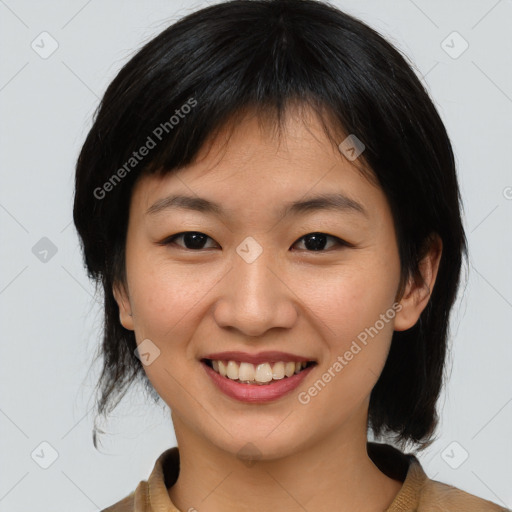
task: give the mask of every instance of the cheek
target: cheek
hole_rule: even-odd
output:
[[[392,307],[399,279],[399,269],[390,267],[384,260],[381,265],[374,261],[370,264],[362,264],[358,266],[351,265],[344,268],[339,267],[332,269],[328,272],[322,270],[315,276],[302,282],[300,289],[297,294],[308,308],[315,313],[315,317],[321,320],[320,327],[329,341],[330,348],[337,351],[344,351],[346,346],[361,333],[370,328],[377,322],[379,329],[388,337],[392,331],[392,318],[382,326],[378,319]],[[394,315],[392,308],[388,316]]]
[[[368,398],[381,373],[386,361],[393,332],[393,319],[396,313],[393,307],[394,287],[385,282],[379,288],[371,275],[367,274],[365,278],[354,275],[335,281],[336,289],[326,286],[318,296],[316,304],[311,306],[320,322],[325,350],[321,366],[311,387],[302,390],[301,403],[308,401],[315,416],[324,417],[327,409],[330,415],[326,423],[334,428],[352,411]]]
[[[133,299],[134,327],[138,345],[143,340],[148,339],[158,347],[159,354],[150,365],[144,365],[144,370],[153,386],[161,397],[179,411],[186,410],[189,405],[182,391],[192,364],[196,364],[189,340],[193,338],[199,320],[198,315],[204,314],[201,301],[212,286],[206,279],[198,279],[185,271],[150,263],[146,261],[144,265],[132,268],[130,285]]]
[[[180,340],[182,336],[176,332],[183,330],[187,324],[187,319],[193,312],[194,306],[198,304],[205,295],[205,290],[209,290],[208,282],[203,279],[198,279],[189,272],[152,264],[148,264],[144,269],[134,269],[132,280],[132,294],[134,298],[135,328],[144,331],[146,337],[152,337],[165,343],[170,339]]]
[[[368,396],[377,381],[386,361],[393,333],[394,317],[396,312],[393,307],[396,290],[399,280],[399,263],[393,254],[384,254],[379,258],[373,257],[367,260],[362,257],[359,264],[335,269],[323,278],[317,277],[315,286],[312,281],[304,285],[303,292],[309,302],[308,306],[314,312],[323,335],[326,356],[319,373],[320,382],[317,387],[322,390],[324,383],[329,382],[320,399],[314,402],[319,414],[333,402],[339,402],[339,397],[343,396],[343,405],[339,403],[339,414],[342,415]]]

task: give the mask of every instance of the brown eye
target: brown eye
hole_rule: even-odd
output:
[[[192,231],[188,232],[179,233],[165,239],[162,243],[162,245],[177,245],[185,249],[192,250],[201,250],[205,248],[205,244],[208,239],[213,240],[208,236],[203,233],[199,232]],[[177,244],[175,240],[183,239],[183,244]]]
[[[314,252],[323,252],[327,244],[327,240],[330,239],[335,241],[335,245],[348,246],[351,245],[337,237],[323,233],[310,233],[300,238],[296,243],[303,241],[305,247],[307,251]]]

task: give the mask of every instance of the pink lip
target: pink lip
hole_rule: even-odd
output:
[[[259,364],[267,362],[287,362],[291,361],[296,362],[306,362],[314,360],[292,354],[276,351],[270,351],[260,352],[256,354],[251,354],[239,351],[228,351],[224,352],[215,353],[204,356],[205,359],[216,360],[242,362],[246,362],[254,364]]]
[[[202,362],[203,367],[216,386],[226,395],[237,400],[250,403],[263,403],[278,399],[297,388],[309,373],[314,366],[307,367],[297,374],[264,385],[250,384],[243,384],[222,376],[207,365],[206,363]],[[237,360],[230,357],[228,360]],[[264,361],[269,361],[269,358]]]

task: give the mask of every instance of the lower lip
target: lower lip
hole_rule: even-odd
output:
[[[243,384],[222,376],[205,363],[201,362],[206,372],[221,391],[230,397],[244,402],[255,403],[269,402],[280,398],[297,388],[309,373],[315,365],[306,368],[297,374],[279,380],[273,381],[269,384],[258,385],[256,384]]]

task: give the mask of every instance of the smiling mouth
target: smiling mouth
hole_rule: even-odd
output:
[[[291,361],[287,362],[280,361],[276,362],[269,362],[258,364],[253,364],[248,362],[202,359],[202,362],[211,368],[220,375],[236,382],[244,384],[267,385],[280,380],[289,378],[309,367],[318,364],[314,361],[302,362],[295,362]]]

